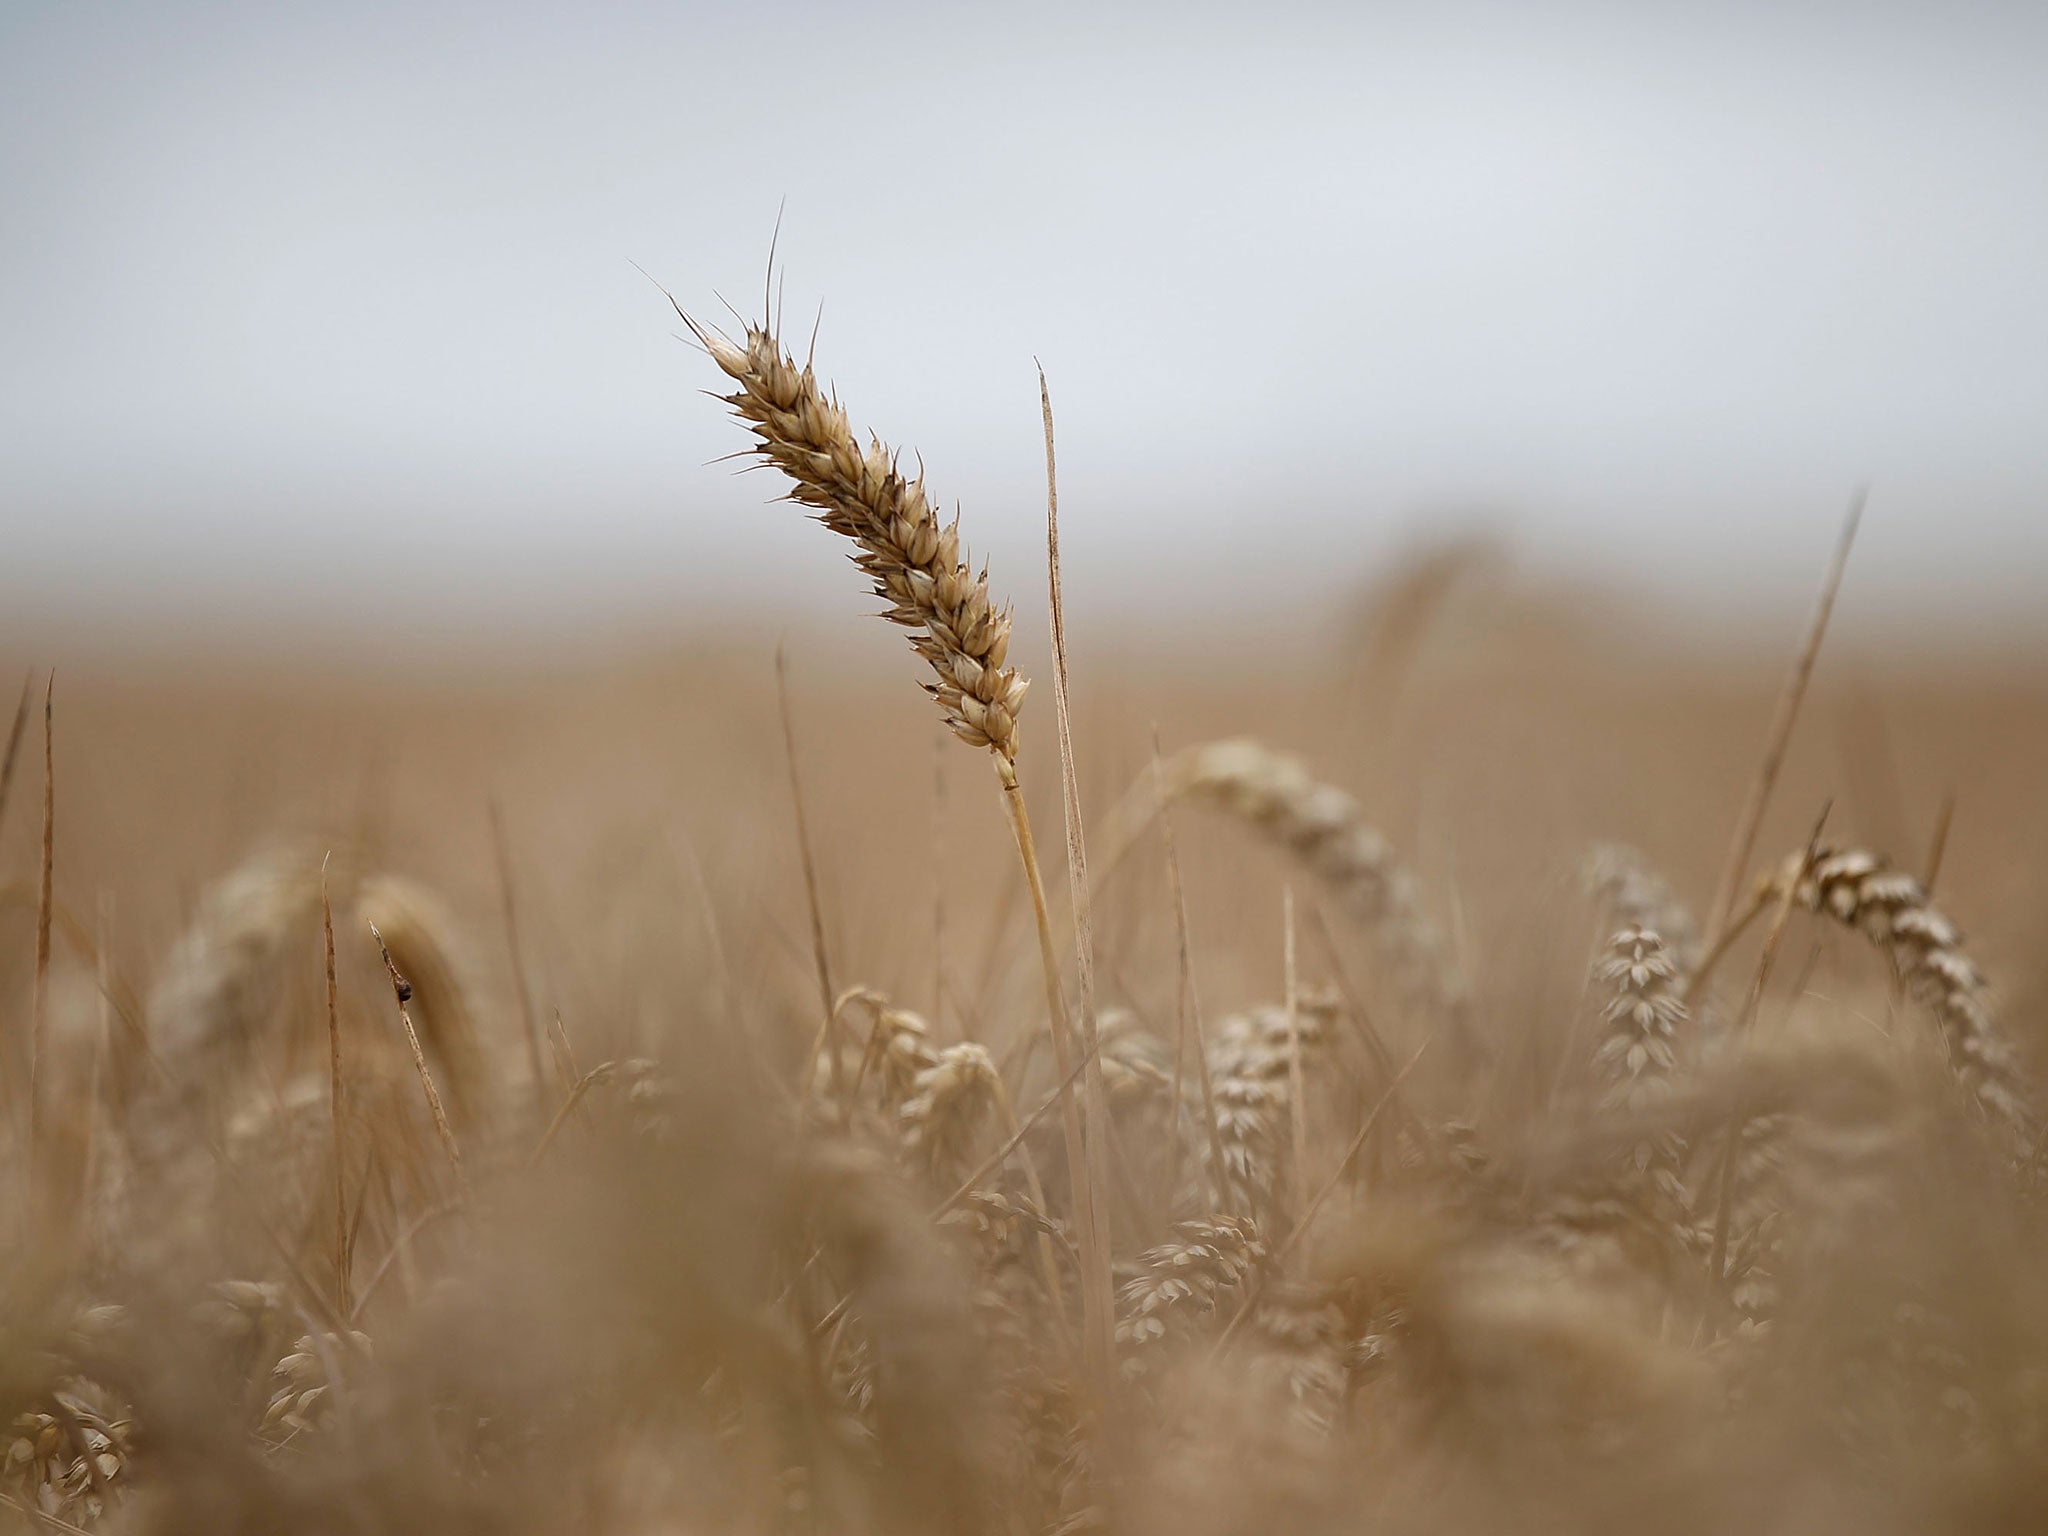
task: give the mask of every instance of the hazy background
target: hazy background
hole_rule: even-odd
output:
[[[1842,624],[1917,642],[2018,633],[2048,586],[2048,8],[2029,4],[1096,7],[8,3],[0,12],[0,604],[8,637],[79,648],[139,622],[167,639],[261,637],[286,652],[449,640],[612,646],[855,599],[836,553],[757,478],[706,465],[742,442],[639,263],[700,314],[756,310],[777,206],[793,335],[825,304],[818,357],[862,424],[918,451],[1006,590],[1039,603],[1040,454],[1032,356],[1045,360],[1059,407],[1069,567],[1078,624],[1157,623],[1226,602],[1233,626],[1319,613],[1413,540],[1483,522],[1541,569],[1631,579],[1719,626],[1805,600],[1854,484],[1875,488]]]

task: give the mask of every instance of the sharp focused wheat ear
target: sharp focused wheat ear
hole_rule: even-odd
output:
[[[1014,764],[1017,750],[1017,718],[1029,681],[1005,664],[1011,629],[1011,612],[990,602],[986,571],[972,572],[960,542],[956,521],[942,525],[920,477],[911,481],[900,472],[897,453],[873,437],[863,449],[837,401],[823,394],[809,365],[799,366],[767,329],[749,326],[743,346],[683,316],[714,362],[740,387],[725,399],[757,437],[756,453],[791,479],[790,500],[814,509],[821,524],[859,545],[855,559],[889,607],[881,616],[916,632],[912,644],[937,675],[927,685],[955,735]]]

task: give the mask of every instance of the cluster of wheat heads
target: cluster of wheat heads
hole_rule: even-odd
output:
[[[131,990],[106,966],[48,980],[48,1114],[78,1145],[9,1187],[0,1317],[0,1519],[49,1530],[786,1532],[1709,1531],[2034,1530],[2048,1513],[2048,1264],[2027,1071],[1955,926],[1878,857],[1805,848],[1764,884],[1772,929],[1759,953],[1702,936],[1672,884],[1626,850],[1594,856],[1571,1008],[1525,974],[1487,975],[1484,933],[1464,965],[1361,800],[1256,740],[1193,745],[1144,774],[1102,828],[1126,898],[1151,904],[1181,932],[1180,1018],[1145,1012],[1142,987],[1096,1011],[1081,984],[1085,934],[1056,932],[1022,798],[1024,680],[1008,662],[1012,619],[893,452],[869,442],[765,325],[736,341],[698,330],[759,453],[855,555],[919,654],[948,728],[993,759],[1034,918],[1045,996],[947,1022],[863,986],[824,991],[824,1019],[678,1015],[628,1051],[582,1019],[542,1021],[527,988],[481,985],[478,946],[421,886],[299,852],[255,858],[205,891],[148,985]],[[1170,836],[1179,801],[1235,817],[1351,914],[1328,975],[1289,963],[1286,994],[1201,1018]],[[1869,935],[1890,964],[1830,973],[1826,999],[1775,961],[1819,916]],[[1549,1055],[1492,1048],[1540,1034]]]

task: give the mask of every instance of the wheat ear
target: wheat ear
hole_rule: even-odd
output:
[[[1123,1363],[1123,1375],[1128,1381],[1144,1373],[1144,1350],[1190,1330],[1244,1288],[1268,1250],[1256,1221],[1238,1216],[1223,1214],[1176,1224],[1173,1239],[1145,1251],[1138,1260],[1139,1272],[1119,1288],[1120,1315],[1116,1340],[1130,1352]]]
[[[2031,1147],[2035,1122],[2016,1050],[1991,1017],[1985,1002],[1983,977],[1961,948],[1961,936],[1954,924],[1932,906],[1921,882],[1872,852],[1824,850],[1807,868],[1797,887],[1797,898],[1809,907],[1861,932],[1889,957],[1910,994],[1928,1010],[1942,1032],[1952,1073],[1991,1121],[2020,1147]]]
[[[1669,1095],[1678,1063],[1678,1032],[1689,1016],[1679,994],[1681,970],[1660,934],[1640,926],[1617,931],[1592,969],[1592,979],[1608,988],[1610,995],[1601,1015],[1605,1029],[1593,1055],[1602,1084],[1599,1109],[1638,1119]],[[1652,1138],[1641,1138],[1628,1150],[1628,1165],[1669,1193],[1678,1193],[1684,1144],[1676,1132],[1666,1131]]]
[[[968,1041],[939,1051],[930,1065],[917,1072],[910,1096],[897,1111],[905,1147],[913,1162],[947,1186],[967,1167],[976,1137],[995,1104],[1000,1079],[985,1047]]]
[[[1280,1163],[1291,1160],[1289,1133],[1306,1089],[1308,1056],[1320,1058],[1336,1008],[1327,998],[1300,999],[1292,1012],[1282,1005],[1266,1005],[1221,1021],[1208,1068],[1213,1098],[1213,1144],[1220,1150],[1222,1165],[1214,1170],[1215,1182],[1232,1214],[1243,1212],[1267,1220],[1282,1193]]]
[[[914,631],[912,646],[931,667],[937,680],[927,684],[955,735],[1014,764],[1017,748],[1016,719],[1029,682],[1005,664],[1011,631],[1011,612],[990,602],[986,571],[971,572],[954,523],[942,524],[920,478],[905,478],[896,453],[873,437],[863,449],[838,403],[821,392],[811,367],[800,367],[767,329],[749,326],[742,346],[683,317],[707,353],[740,388],[724,399],[755,433],[758,457],[782,471],[793,484],[788,498],[815,511],[819,522],[858,545],[855,561],[871,579],[875,593],[890,605],[881,617]]]

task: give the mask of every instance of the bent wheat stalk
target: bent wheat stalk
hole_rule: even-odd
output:
[[[1072,1180],[1072,1199],[1083,1259],[1083,1332],[1101,1391],[1108,1392],[1112,1304],[1107,1253],[1098,1252],[1096,1206],[1106,1195],[1103,1171],[1090,1156],[1073,1086],[1076,1050],[1052,938],[1045,890],[1017,771],[1017,719],[1029,682],[1006,664],[1013,614],[990,599],[986,568],[976,574],[967,563],[956,521],[942,524],[922,480],[904,476],[896,453],[874,437],[863,448],[841,406],[821,390],[810,364],[799,365],[766,324],[748,327],[741,343],[700,324],[675,305],[678,315],[717,366],[739,387],[723,398],[755,435],[754,454],[790,479],[789,499],[814,511],[819,522],[856,545],[855,560],[888,606],[882,617],[912,631],[912,647],[934,672],[926,684],[954,736],[991,752],[1032,900],[1061,1094],[1062,1122]]]
[[[1105,879],[1169,802],[1190,798],[1229,812],[1293,854],[1370,927],[1403,992],[1429,1012],[1456,1023],[1469,1006],[1465,981],[1449,958],[1443,936],[1422,909],[1414,878],[1398,861],[1387,841],[1367,823],[1357,801],[1336,787],[1316,781],[1302,762],[1242,737],[1188,747],[1167,760],[1163,775],[1152,775],[1131,790],[1112,816],[1101,878]]]

